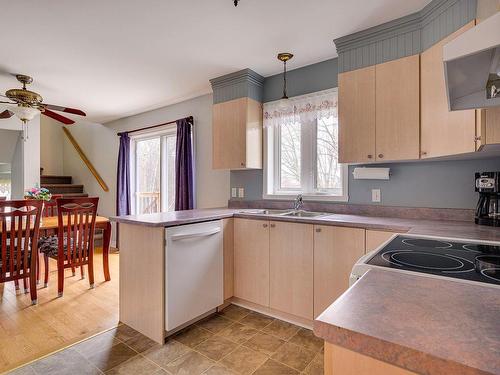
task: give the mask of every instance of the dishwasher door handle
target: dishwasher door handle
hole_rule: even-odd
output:
[[[217,228],[207,231],[194,233],[186,234],[180,234],[171,236],[171,240],[174,241],[189,239],[194,238],[204,237],[211,236],[213,235],[221,232],[221,228]]]

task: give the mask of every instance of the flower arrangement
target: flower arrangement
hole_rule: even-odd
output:
[[[44,188],[33,188],[28,190],[27,190],[25,194],[25,199],[33,199],[37,200],[50,201],[52,197],[52,195],[48,189]]]

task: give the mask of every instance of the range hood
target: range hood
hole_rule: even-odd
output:
[[[493,15],[447,44],[443,47],[443,56],[445,76],[449,107],[450,111],[500,106],[500,11]]]

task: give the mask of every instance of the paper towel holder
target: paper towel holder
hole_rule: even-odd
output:
[[[368,167],[359,167],[353,169],[353,175],[355,180],[389,180],[391,175],[390,168]]]

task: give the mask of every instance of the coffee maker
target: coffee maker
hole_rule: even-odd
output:
[[[482,172],[475,174],[475,189],[479,194],[479,199],[476,210],[475,219],[476,224],[492,226],[500,226],[500,215],[499,208],[500,202],[500,172]]]

